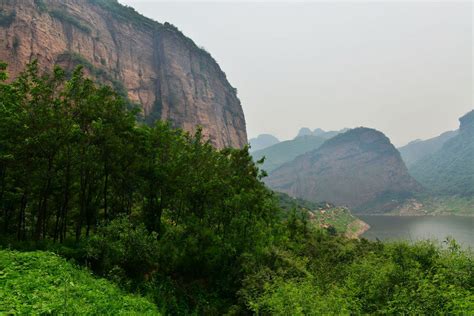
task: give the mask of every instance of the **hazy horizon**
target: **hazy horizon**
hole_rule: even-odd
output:
[[[139,12],[162,23],[167,21],[178,27],[184,34],[209,51],[220,65],[232,85],[237,88],[246,118],[249,139],[263,133],[273,134],[281,140],[293,138],[301,127],[318,128],[333,130],[363,126],[375,128],[385,133],[395,145],[401,146],[415,139],[427,139],[458,127],[458,118],[473,108],[472,17],[473,6],[470,1],[454,2],[277,2],[227,2],[223,3],[201,2],[155,2],[140,0],[119,0],[124,4],[132,6]]]

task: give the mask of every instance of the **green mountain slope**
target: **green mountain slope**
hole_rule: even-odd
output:
[[[252,155],[255,161],[265,157],[265,161],[262,168],[268,172],[270,172],[276,169],[285,163],[293,160],[298,156],[310,151],[314,150],[320,147],[325,141],[349,130],[350,129],[345,128],[339,131],[325,131],[319,128],[312,131],[308,128],[301,128],[297,135],[294,139],[280,142],[262,149],[253,151]]]
[[[268,172],[271,172],[283,164],[292,160],[300,155],[318,148],[326,141],[326,138],[309,135],[307,136],[300,136],[292,140],[287,140],[261,150],[256,151],[252,153],[252,155],[256,161],[264,157],[266,158],[262,168]]]
[[[75,266],[64,259],[52,253],[38,251],[26,253],[6,250],[0,250],[0,314],[22,314],[26,315],[37,314],[96,315],[160,315],[154,305],[143,298],[125,294],[115,285],[106,280],[93,277],[89,271]]]
[[[451,195],[474,196],[474,110],[460,118],[460,127],[459,134],[445,143],[439,151],[434,154],[419,161],[410,168],[410,173],[423,185],[427,188],[438,194],[445,195]]]
[[[419,161],[435,153],[442,148],[443,145],[449,140],[457,135],[459,131],[448,131],[436,137],[426,140],[417,140],[410,143],[404,146],[399,148],[400,153],[407,167],[409,168]]]

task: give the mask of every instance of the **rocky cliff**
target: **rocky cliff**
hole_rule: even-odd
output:
[[[158,119],[171,121],[175,126],[193,132],[198,124],[203,127],[203,132],[216,147],[243,147],[247,142],[245,120],[240,102],[236,95],[236,90],[228,82],[225,75],[213,58],[171,24],[161,24],[141,16],[131,8],[120,5],[116,0],[66,0],[62,1],[48,0],[0,0],[0,60],[8,62],[10,75],[15,78],[27,63],[36,58],[42,67],[52,67],[55,63],[71,70],[76,64],[83,64],[90,75],[111,85],[135,102],[141,105],[144,118],[148,123]]]
[[[363,212],[385,212],[394,209],[421,189],[420,185],[409,175],[399,153],[384,134],[375,130],[366,128],[356,128],[326,141],[320,148],[300,156],[272,172],[267,180],[267,184],[275,190],[287,193],[293,196],[313,201],[326,201],[339,205],[350,206],[354,211]]]

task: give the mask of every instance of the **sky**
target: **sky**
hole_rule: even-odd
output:
[[[473,5],[471,1],[366,1],[312,1],[224,1],[216,2],[184,1],[119,0],[124,4],[132,6],[139,12],[161,23],[171,22],[196,43],[211,53],[226,74],[229,81],[236,88],[244,110],[249,139],[265,132],[272,134],[283,140],[293,138],[301,127],[335,130],[362,126],[375,128],[385,133],[395,145],[401,146],[415,139],[426,139],[458,127],[458,118],[473,108]]]

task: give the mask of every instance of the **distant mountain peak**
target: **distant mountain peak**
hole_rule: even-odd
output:
[[[325,133],[327,132],[325,131],[324,130],[320,128],[317,128],[311,133],[315,136],[319,136]]]
[[[315,128],[312,132],[311,129],[307,127],[302,127],[304,128],[300,128],[299,132],[295,138],[309,136],[319,136],[328,139],[333,137],[341,133],[343,133],[349,130],[348,128],[344,128],[338,131],[326,131],[320,128]]]
[[[251,147],[250,150],[252,152],[263,149],[276,144],[280,142],[279,139],[274,136],[270,134],[261,134],[256,137],[249,140],[249,143]]]
[[[311,135],[313,134],[311,130],[309,128],[305,127],[304,127],[300,129],[296,137],[299,137]]]

